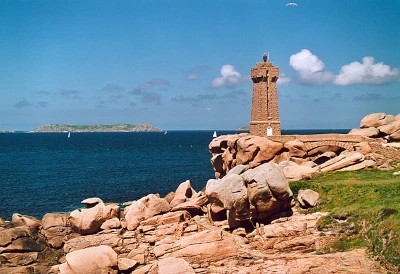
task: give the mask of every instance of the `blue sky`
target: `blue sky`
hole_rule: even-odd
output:
[[[400,112],[400,0],[373,1],[369,0],[297,0],[298,6],[284,6],[289,1],[269,0],[260,1],[252,0],[196,0],[145,1],[95,0],[63,1],[59,0],[35,1],[2,0],[0,4],[0,130],[29,130],[46,123],[88,124],[139,123],[147,122],[163,129],[235,129],[249,124],[250,116],[252,83],[249,77],[250,69],[261,60],[263,52],[269,52],[271,61],[280,68],[279,91],[280,114],[282,129],[343,128],[358,127],[360,119],[371,112],[383,112],[396,115]]]

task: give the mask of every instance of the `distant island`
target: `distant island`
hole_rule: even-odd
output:
[[[31,132],[161,132],[161,130],[151,125],[147,124],[141,124],[137,125],[129,124],[120,124],[106,125],[102,124],[88,125],[77,125],[55,124],[45,124],[36,128]]]
[[[239,131],[249,131],[250,130],[250,126],[246,126],[238,128]]]

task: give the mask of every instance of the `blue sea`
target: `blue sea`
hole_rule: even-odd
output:
[[[211,155],[208,151],[208,145],[212,139],[213,131],[170,131],[166,134],[162,133],[71,133],[71,137],[67,139],[67,133],[0,133],[0,216],[6,220],[10,220],[13,213],[19,213],[40,218],[47,212],[68,212],[81,207],[80,201],[90,197],[99,197],[105,202],[114,202],[121,203],[138,199],[150,193],[158,193],[163,196],[177,188],[179,184],[186,180],[190,180],[193,188],[198,191],[205,187],[207,180],[215,177],[210,161]],[[291,131],[283,131],[283,134],[304,134],[334,132],[347,134],[348,130],[301,130]],[[237,131],[219,131],[218,135],[237,133]]]

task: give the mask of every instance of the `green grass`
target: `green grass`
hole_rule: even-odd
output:
[[[330,229],[336,231],[341,237],[338,241],[332,244],[332,249],[340,251],[359,247],[364,245],[369,247],[372,252],[383,260],[390,263],[400,270],[400,176],[395,176],[391,175],[397,170],[387,171],[373,170],[368,170],[349,172],[324,173],[317,176],[308,181],[300,181],[291,183],[290,186],[294,194],[297,195],[299,189],[311,188],[320,194],[320,205],[311,211],[326,211],[331,213],[328,216],[320,219],[317,224],[317,228],[322,231]]]

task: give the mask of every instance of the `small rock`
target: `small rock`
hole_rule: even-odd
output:
[[[26,226],[32,228],[37,228],[41,226],[41,222],[37,219],[31,216],[23,215],[18,213],[14,213],[12,216],[12,220],[11,223],[15,226]]]
[[[121,223],[119,219],[116,217],[113,218],[108,220],[107,220],[101,225],[100,229],[103,230],[115,229],[121,227]]]
[[[170,202],[174,199],[175,195],[175,192],[169,192],[164,198],[168,203],[172,203]]]
[[[320,194],[310,189],[305,189],[307,190],[299,190],[298,197],[299,198],[297,198],[299,202],[301,207],[304,208],[315,207],[318,203],[318,201]]]
[[[6,225],[5,221],[0,217],[0,227],[2,227]]]
[[[392,170],[395,168],[393,167],[387,163],[385,163],[381,165],[377,168],[380,170],[387,171]]]
[[[82,201],[81,200],[81,204],[85,204],[87,207],[88,208],[94,207],[96,205],[103,202],[100,198],[95,197],[93,198],[88,198]]]
[[[175,192],[174,198],[173,199],[170,203],[170,207],[174,207],[189,200],[196,194],[195,190],[191,187],[190,180],[187,180],[179,185]]]
[[[165,258],[158,261],[158,268],[159,266],[158,273],[161,274],[186,274],[195,273],[193,269],[186,260],[185,260],[181,258],[167,257],[169,258]]]
[[[138,262],[134,260],[126,258],[119,258],[118,261],[118,269],[121,271],[126,271],[134,269],[134,267],[138,265]]]
[[[366,155],[372,152],[372,150],[368,142],[361,142],[359,143],[354,146],[356,151],[360,152],[365,155]]]

